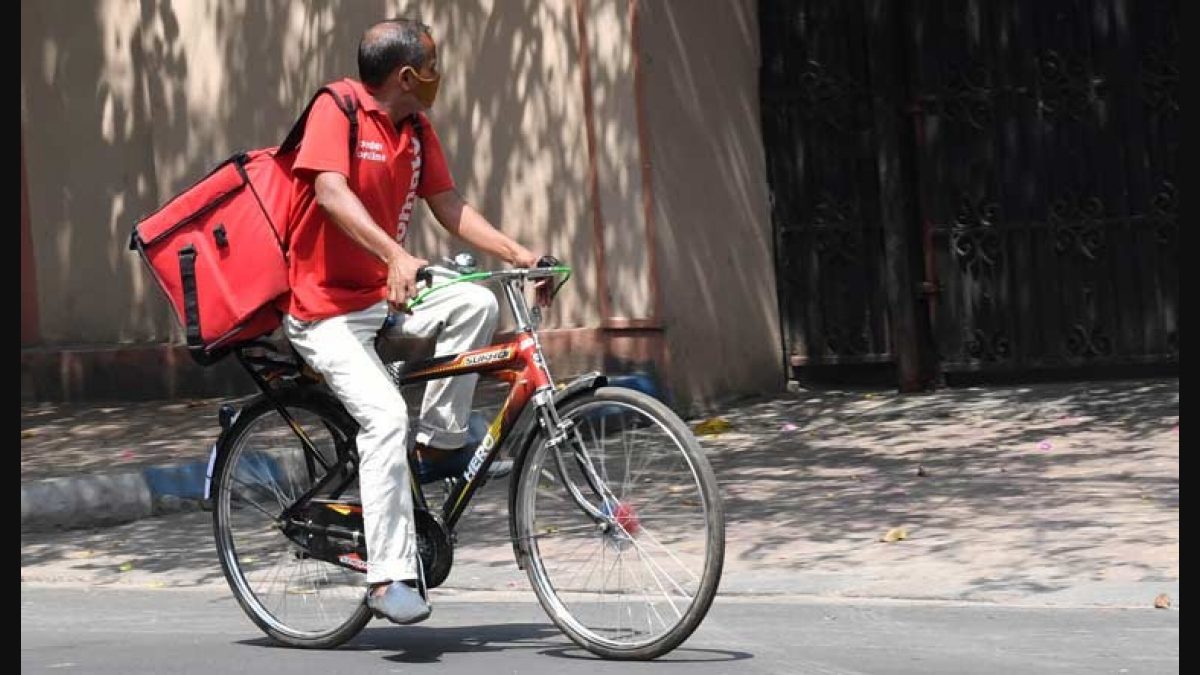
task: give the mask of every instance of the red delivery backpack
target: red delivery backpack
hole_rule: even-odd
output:
[[[293,196],[292,167],[309,112],[320,95],[330,94],[350,120],[349,148],[353,161],[357,143],[357,98],[348,82],[341,81],[324,86],[315,94],[280,146],[238,153],[134,226],[130,245],[147,264],[185,329],[188,351],[197,362],[206,366],[224,357],[234,345],[274,332],[282,320],[274,301],[289,289],[287,245]]]

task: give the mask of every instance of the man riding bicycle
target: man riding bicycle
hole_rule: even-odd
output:
[[[455,237],[484,252],[519,267],[535,267],[540,257],[495,228],[457,194],[438,136],[424,112],[433,105],[441,77],[435,43],[427,26],[410,19],[393,19],[374,24],[363,34],[358,51],[359,81],[347,80],[357,94],[358,146],[347,154],[350,121],[329,96],[323,96],[313,105],[295,161],[296,207],[290,239],[290,292],[284,299],[284,333],[301,357],[320,375],[359,425],[360,486],[368,558],[368,607],[398,624],[422,622],[431,612],[426,599],[407,584],[420,576],[406,445],[410,431],[405,403],[374,347],[391,309],[400,313],[388,336],[435,337],[437,354],[457,353],[484,346],[490,341],[499,316],[496,300],[487,289],[464,283],[434,295],[411,313],[404,306],[417,295],[417,271],[429,263],[405,250],[406,232],[416,198],[423,198],[440,224]],[[424,461],[446,461],[466,443],[468,418],[477,374],[429,382],[422,404],[415,449]]]

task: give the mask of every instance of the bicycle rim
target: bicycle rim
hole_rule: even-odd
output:
[[[364,578],[361,573],[309,557],[300,545],[288,538],[277,525],[278,515],[325,474],[319,465],[311,473],[300,441],[287,422],[271,406],[259,410],[234,437],[218,475],[214,514],[218,547],[224,570],[236,597],[252,619],[271,636],[294,646],[330,647],[350,638],[371,618],[364,602]],[[345,436],[317,411],[289,405],[288,411],[330,466],[335,466],[335,441]],[[357,479],[342,499],[353,500],[357,494]]]
[[[531,449],[522,477],[519,536],[526,538],[528,576],[549,615],[577,644],[609,658],[654,658],[674,648],[694,630],[707,611],[716,590],[723,558],[724,535],[723,514],[711,469],[687,427],[668,409],[633,391],[604,389],[580,404],[565,406],[560,415],[572,421],[608,493],[605,501],[594,495],[568,449],[556,450],[543,443]],[[598,524],[568,495],[571,484],[595,506],[613,517],[608,524]]]

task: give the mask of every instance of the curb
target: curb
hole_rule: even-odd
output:
[[[21,532],[36,532],[120,525],[148,517],[207,508],[204,492],[208,465],[206,461],[152,466],[136,472],[53,478],[26,482],[21,485]]]
[[[151,466],[135,472],[51,478],[21,483],[21,532],[34,532],[121,525],[147,517],[212,508],[205,497],[209,469],[208,460],[183,463]],[[638,372],[611,376],[608,384],[641,391],[665,402],[662,390],[652,374]],[[487,421],[480,417],[481,429],[486,429]]]

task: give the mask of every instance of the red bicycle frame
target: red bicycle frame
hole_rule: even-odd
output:
[[[499,412],[490,425],[483,439],[475,449],[461,480],[443,507],[442,518],[446,526],[452,530],[479,484],[478,477],[484,475],[521,413],[539,390],[552,388],[553,384],[547,371],[536,336],[530,331],[511,342],[496,344],[458,354],[432,358],[414,364],[403,371],[399,379],[400,386],[473,373],[507,382],[510,386],[508,394]]]

